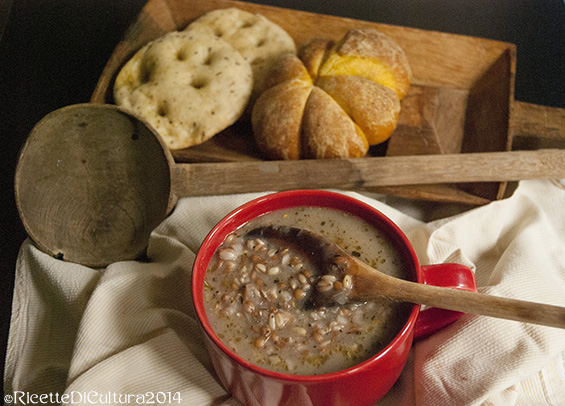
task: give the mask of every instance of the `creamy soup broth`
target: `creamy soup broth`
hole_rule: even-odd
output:
[[[267,369],[284,373],[307,375],[330,373],[350,367],[369,358],[385,347],[403,326],[411,309],[410,305],[383,299],[363,303],[351,302],[338,306],[311,308],[303,306],[319,282],[332,289],[345,289],[350,281],[329,276],[322,277],[307,256],[293,245],[260,238],[246,238],[245,234],[256,227],[275,224],[303,228],[327,237],[352,254],[383,272],[397,277],[406,278],[406,267],[401,256],[381,232],[357,217],[337,210],[317,207],[298,207],[268,213],[253,220],[228,236],[216,252],[208,267],[205,280],[204,299],[208,319],[217,336],[233,352],[248,361]]]

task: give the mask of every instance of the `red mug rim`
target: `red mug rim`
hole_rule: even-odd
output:
[[[398,334],[391,340],[387,346],[370,358],[349,368],[330,373],[317,375],[306,375],[288,374],[272,371],[256,365],[240,357],[229,349],[215,334],[207,318],[202,295],[204,276],[209,262],[216,249],[228,234],[259,215],[278,209],[308,205],[312,205],[339,209],[355,215],[370,223],[380,223],[386,227],[386,231],[396,244],[400,244],[409,253],[417,281],[421,282],[420,264],[411,243],[397,225],[379,210],[359,200],[347,195],[335,192],[320,190],[294,190],[270,194],[251,200],[232,211],[216,224],[206,237],[201,245],[194,262],[192,276],[192,301],[199,322],[205,333],[219,349],[241,366],[263,376],[285,381],[306,382],[318,382],[329,381],[370,367],[395,348],[397,342],[402,340],[404,336],[412,331],[421,306],[414,305],[412,311]],[[346,207],[356,210],[345,210]],[[204,271],[194,272],[198,269]]]

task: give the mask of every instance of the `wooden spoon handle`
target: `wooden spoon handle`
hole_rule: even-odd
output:
[[[410,288],[406,288],[404,301],[411,297],[409,301],[452,310],[473,314],[494,317],[561,328],[565,328],[565,308],[551,305],[489,295],[453,289],[430,286],[425,287],[429,289],[418,289],[418,284],[411,284]]]
[[[439,183],[516,181],[524,179],[559,178],[565,177],[565,150],[539,150],[504,152],[382,157],[330,160],[270,161],[261,161],[212,163],[177,164],[173,170],[173,190],[179,196],[213,195],[308,188],[346,188],[354,191],[363,188],[382,186]]]
[[[531,323],[560,328],[565,328],[565,307],[544,304],[465,291],[455,289],[421,284],[392,277],[379,272],[358,261],[360,266],[365,268],[364,275],[358,286],[363,286],[363,292],[358,292],[360,296],[379,295],[402,301],[473,314]],[[370,277],[366,275],[375,275],[379,276]]]

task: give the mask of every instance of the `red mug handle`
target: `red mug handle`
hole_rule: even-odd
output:
[[[454,263],[438,264],[421,266],[422,276],[422,281],[424,284],[476,292],[477,288],[475,276],[472,270],[466,266]],[[414,339],[416,340],[425,338],[452,323],[461,317],[463,313],[455,311],[437,308],[430,308],[420,312],[416,321],[414,331]]]

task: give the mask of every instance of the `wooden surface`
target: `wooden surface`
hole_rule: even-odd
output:
[[[269,161],[258,161],[223,163],[209,163],[177,164],[173,171],[173,190],[179,196],[215,195],[274,190],[286,190],[312,188],[339,188],[351,190],[364,190],[380,186],[419,185],[435,182],[448,183],[514,181],[518,179],[557,178],[565,176],[565,150],[542,150],[538,151],[523,151],[384,157],[333,160]]]
[[[512,106],[510,125],[513,138],[514,144],[524,149],[540,148],[550,148],[565,149],[565,109],[561,108],[554,108],[527,103],[515,101]]]
[[[112,88],[114,79],[122,65],[144,44],[170,31],[183,29],[192,21],[207,12],[217,8],[236,7],[264,15],[287,30],[294,39],[298,47],[314,37],[338,39],[348,30],[355,27],[375,27],[390,36],[406,51],[414,76],[409,94],[403,99],[398,128],[387,143],[372,148],[368,156],[423,155],[507,151],[512,149],[512,136],[514,132],[536,136],[537,132],[551,131],[563,134],[563,125],[556,130],[543,128],[542,116],[555,109],[526,105],[513,109],[513,95],[516,66],[516,50],[513,44],[491,40],[350,19],[227,0],[150,0],[117,47],[106,65],[91,99],[95,103],[113,103]],[[172,152],[176,161],[189,163],[232,162],[225,170],[236,170],[241,162],[263,160],[253,141],[250,124],[242,120],[200,146]],[[500,198],[505,194],[506,182],[481,182],[455,185],[442,183],[423,186],[409,186],[375,187],[374,191],[421,199],[479,204]],[[328,164],[312,161],[298,165],[318,172]],[[211,179],[217,172],[202,173],[204,183],[216,184],[225,178]],[[310,187],[323,187],[326,182],[312,183]],[[239,173],[245,172],[245,166],[240,166]],[[285,183],[292,184],[293,179],[287,179]]]

